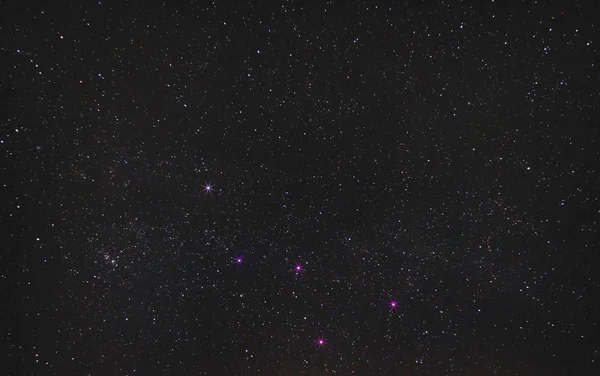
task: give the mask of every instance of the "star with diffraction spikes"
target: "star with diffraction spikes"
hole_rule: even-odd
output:
[[[211,195],[211,197],[214,190],[214,184],[213,184],[210,182],[206,183],[205,182],[202,188],[205,195]]]
[[[244,263],[244,259],[243,256],[239,255],[237,256],[235,256],[233,260],[237,268],[242,267]]]
[[[317,347],[321,348],[325,348],[324,347],[326,343],[326,341],[323,337],[319,337],[316,341],[316,343]]]
[[[301,275],[302,275],[305,269],[301,263],[296,263],[293,270],[295,272],[296,276]]]
[[[398,307],[398,302],[392,298],[389,302],[388,304],[391,311],[396,310]]]

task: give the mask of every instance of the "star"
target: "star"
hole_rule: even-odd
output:
[[[205,195],[211,195],[212,197],[212,193],[214,190],[214,184],[213,184],[209,182],[204,184],[202,188]]]
[[[295,270],[296,275],[302,274],[304,272],[304,268],[301,264],[297,263],[294,267],[294,272]]]
[[[316,343],[319,348],[320,347],[324,347],[326,343],[326,340],[322,337],[321,337],[316,340]]]
[[[394,310],[397,309],[398,305],[398,302],[396,300],[392,299],[389,303],[390,310]]]

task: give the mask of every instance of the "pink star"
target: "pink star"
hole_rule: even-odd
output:
[[[327,343],[326,342],[324,338],[318,338],[316,342],[318,347],[325,347],[323,346]]]
[[[391,310],[395,310],[398,306],[398,302],[392,299],[389,303],[389,306]]]
[[[303,273],[304,269],[302,265],[301,264],[297,264],[294,266],[294,270],[296,274],[296,275],[301,274]]]

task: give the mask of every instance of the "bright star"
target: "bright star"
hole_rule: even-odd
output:
[[[321,337],[317,339],[316,343],[318,347],[324,347],[324,346],[326,343],[325,339]]]
[[[302,274],[304,272],[304,268],[301,264],[297,263],[294,267],[294,272],[295,270],[296,275]]]
[[[389,303],[389,306],[391,310],[395,310],[398,306],[398,302],[392,299]]]
[[[214,190],[214,184],[210,183],[205,183],[202,188],[205,194],[209,194],[212,195],[212,193]]]

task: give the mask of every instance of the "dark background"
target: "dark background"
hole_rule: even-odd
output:
[[[595,375],[600,357],[598,251],[598,84],[597,13],[583,2],[540,3],[496,1],[474,4],[459,2],[286,2],[196,1],[184,6],[142,2],[3,2],[0,36],[0,159],[2,206],[0,214],[1,374],[14,375]]]

